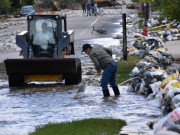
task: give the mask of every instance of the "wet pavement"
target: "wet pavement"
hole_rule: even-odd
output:
[[[98,118],[96,117],[116,118],[125,120],[129,124],[124,127],[122,133],[126,133],[130,135],[145,134],[151,131],[146,124],[149,120],[156,119],[162,115],[160,108],[155,106],[156,102],[152,103],[154,101],[148,102],[144,96],[143,96],[132,93],[127,92],[127,86],[119,86],[121,94],[120,97],[114,97],[114,95],[111,88],[110,91],[111,97],[107,99],[102,98],[101,88],[97,86],[87,86],[84,92],[80,93],[77,93],[79,87],[75,86],[65,86],[61,84],[50,84],[46,85],[38,84],[34,85],[32,84],[28,86],[23,88],[9,89],[7,81],[1,81],[0,86],[0,131],[1,135],[26,135],[34,130],[36,126],[44,125],[50,122],[63,122],[75,120],[79,120],[87,118]]]
[[[20,88],[10,89],[8,85],[7,79],[5,76],[4,79],[0,79],[0,135],[26,135],[30,132],[34,131],[36,126],[44,125],[50,122],[65,122],[74,120],[78,120],[88,118],[95,118],[99,117],[114,118],[122,119],[126,121],[128,125],[124,127],[122,133],[126,133],[130,135],[135,135],[146,134],[152,131],[146,125],[146,123],[151,120],[157,119],[162,116],[161,109],[156,106],[157,102],[155,101],[148,101],[144,96],[129,92],[127,92],[127,86],[119,86],[121,93],[121,97],[114,97],[111,87],[110,90],[111,97],[107,99],[102,98],[102,93],[101,88],[97,84],[93,85],[88,85],[83,93],[78,93],[78,86],[66,86],[62,84],[46,84],[38,83],[35,85],[31,84],[26,87]],[[80,51],[82,44],[87,42],[93,44],[106,45],[105,47],[115,46],[120,45],[119,39],[107,38],[121,32],[121,28],[119,26],[119,19],[116,17],[112,19],[115,24],[110,23],[104,28],[108,28],[110,25],[114,28],[110,29],[107,29],[108,34],[103,37],[101,36],[98,37],[96,33],[91,34],[92,27],[91,25],[96,19],[92,20],[87,30],[83,31],[78,35],[79,40],[75,43],[79,46],[75,49],[79,50],[77,55],[81,57]],[[86,40],[81,40],[84,39],[81,35],[85,35],[87,36]],[[91,39],[96,36],[96,39]],[[86,58],[80,58],[83,59],[88,59]],[[98,25],[95,26],[99,27]]]

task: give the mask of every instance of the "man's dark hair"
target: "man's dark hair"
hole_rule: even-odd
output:
[[[91,48],[93,47],[91,45],[86,43],[86,45],[85,43],[82,47],[82,51],[83,53],[86,49]]]

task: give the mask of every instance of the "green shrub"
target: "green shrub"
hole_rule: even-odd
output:
[[[87,119],[79,121],[66,122],[66,123],[49,124],[42,127],[37,128],[35,132],[34,133],[30,133],[30,135],[104,135],[112,135],[117,134],[124,125],[126,125],[125,121],[123,121],[119,119],[109,119],[93,118],[91,119]]]
[[[130,78],[130,74],[132,70],[136,65],[136,63],[138,63],[141,59],[140,60],[139,56],[128,56],[128,60],[127,61],[121,60],[118,62],[118,66],[117,75],[116,79],[117,83],[121,83],[126,80]]]

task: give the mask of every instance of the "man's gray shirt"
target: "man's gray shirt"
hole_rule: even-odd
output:
[[[109,64],[114,61],[112,57],[111,58],[112,52],[112,51],[106,48],[104,48],[99,46],[97,47],[93,47],[90,52],[89,56],[92,61],[93,62],[96,69],[97,70],[103,69]],[[111,52],[111,54],[108,53]]]

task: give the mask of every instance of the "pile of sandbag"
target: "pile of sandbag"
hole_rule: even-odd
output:
[[[155,99],[159,99],[159,104],[163,111],[163,114],[167,114],[176,108],[180,107],[180,86],[179,73],[177,70],[176,73],[169,75],[162,80],[155,84],[150,85],[151,89],[153,89],[153,93],[149,95],[148,99],[150,100]]]
[[[157,105],[162,108],[163,112],[164,115],[168,115],[166,117],[159,121],[154,125],[154,129],[155,135],[162,134],[167,134],[171,132],[172,135],[180,133],[180,81],[179,72],[177,69],[176,72],[175,72],[167,67],[173,63],[173,59],[171,55],[166,48],[163,47],[162,37],[161,39],[160,36],[148,37],[143,36],[136,34],[133,45],[129,49],[129,55],[138,55],[143,59],[138,63],[136,65],[130,74],[131,76],[131,81],[129,85],[128,91],[132,91],[141,94],[145,95],[147,98],[147,100],[156,100]]]
[[[161,19],[163,18],[150,18],[147,23],[148,27],[151,27],[149,28],[158,26],[169,23],[171,22],[166,18]]]
[[[154,19],[153,18],[149,19],[149,20],[147,24],[150,32],[152,28],[152,31],[153,31],[153,28],[157,26],[162,25],[164,26],[164,30],[160,30],[156,32],[154,32],[149,33],[150,36],[153,37],[158,37],[164,41],[169,41],[180,40],[180,22],[179,22],[175,20],[171,22],[167,20],[169,19],[165,19],[160,22],[158,19]]]
[[[171,99],[176,95],[178,90],[179,92],[179,88],[176,88],[176,92],[174,89],[169,91],[168,90],[176,87],[176,85],[179,86],[178,83],[179,83],[178,78],[177,80],[179,74],[178,73],[174,73],[174,71],[168,70],[166,70],[168,65],[171,65],[173,62],[171,54],[170,54],[166,48],[163,48],[162,42],[160,40],[154,39],[150,39],[143,37],[141,37],[137,38],[136,36],[134,45],[129,50],[129,54],[132,55],[138,55],[142,57],[143,59],[138,63],[136,65],[132,71],[131,73],[131,77],[132,79],[129,86],[129,91],[133,91],[144,95],[149,99],[153,99],[157,97],[159,100],[160,98],[159,103],[162,108],[164,112],[164,114],[171,111],[175,108],[175,104],[168,104],[168,101],[172,102],[171,101],[167,95],[170,95],[166,93],[170,92],[171,94]],[[178,81],[174,84],[173,82],[173,86],[164,90],[165,85],[164,80],[166,83],[169,78],[173,78],[168,76],[173,76],[177,75],[173,79],[176,79],[170,81]],[[172,90],[174,93],[176,94],[172,94]]]
[[[132,48],[131,46],[128,51],[129,51],[129,55],[138,55],[145,60],[149,62],[154,62],[152,63],[158,64],[164,68],[164,69],[174,61],[172,61],[172,57],[171,55],[166,48],[163,47],[163,41],[158,38],[146,37],[142,36],[138,36],[136,35],[134,39],[135,43],[134,41]]]
[[[133,47],[135,48],[131,48],[130,47],[129,52],[130,55],[137,54],[137,52],[141,53],[142,52],[151,50],[157,48],[163,47],[163,43],[161,39],[157,38],[149,37],[142,36],[138,34],[136,34],[134,38],[134,42],[132,47]]]
[[[180,133],[180,107],[179,107],[175,109],[170,113],[159,120],[152,121],[146,124],[149,126],[152,128],[153,128],[154,133],[152,134],[155,135],[179,135]]]

